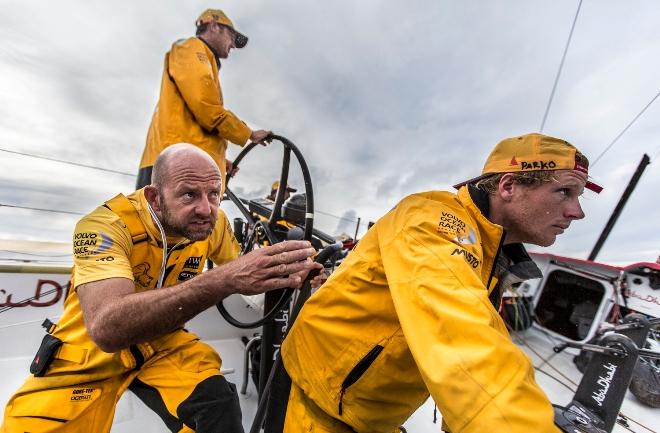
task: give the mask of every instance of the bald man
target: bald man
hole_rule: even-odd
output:
[[[50,325],[30,369],[31,375],[6,406],[2,432],[109,432],[116,404],[123,391],[128,388],[161,417],[171,432],[242,432],[241,413],[235,389],[220,373],[221,360],[216,351],[182,328],[188,320],[234,293],[250,295],[288,287],[299,287],[309,271],[320,266],[307,259],[314,251],[307,241],[292,241],[261,249],[237,258],[239,249],[226,217],[219,209],[222,174],[209,154],[190,144],[176,144],[165,149],[155,162],[152,184],[127,196],[120,194],[80,219],[73,235],[74,259],[70,290],[59,323]],[[219,266],[202,273],[207,257]]]

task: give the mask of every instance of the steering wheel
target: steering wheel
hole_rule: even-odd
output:
[[[300,151],[290,140],[278,135],[271,135],[269,139],[281,142],[283,146],[283,155],[279,185],[274,204],[266,222],[254,217],[252,212],[246,207],[246,203],[234,194],[228,187],[228,178],[225,192],[228,197],[237,207],[248,222],[248,233],[244,237],[241,247],[241,255],[251,252],[259,234],[264,234],[270,246],[281,241],[275,235],[273,228],[282,217],[282,207],[288,182],[289,169],[292,152],[300,165],[304,181],[305,199],[305,215],[303,229],[303,240],[311,241],[313,232],[314,206],[311,176],[307,165]],[[217,308],[224,319],[234,326],[243,329],[249,329],[256,328],[272,320],[277,313],[290,299],[294,291],[291,287],[273,292],[281,292],[280,297],[273,308],[260,319],[253,322],[244,323],[236,319],[227,311],[222,302],[217,304]],[[250,142],[240,153],[234,161],[233,166],[237,167],[247,154],[259,144]],[[308,280],[314,277],[316,273],[310,272],[307,278]]]

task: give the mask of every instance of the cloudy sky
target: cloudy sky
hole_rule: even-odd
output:
[[[193,35],[195,18],[206,7],[223,8],[250,40],[246,49],[233,51],[221,70],[226,105],[253,127],[270,129],[299,145],[312,171],[317,209],[346,219],[320,214],[318,223],[328,232],[355,231],[355,219],[375,220],[408,193],[432,189],[448,189],[453,183],[478,174],[491,147],[502,138],[539,130],[579,1],[575,0],[405,1],[335,0],[328,2],[246,0],[208,1],[179,0],[123,1],[1,1],[0,23],[0,205],[0,238],[67,241],[77,215],[11,208],[6,205],[86,213],[118,191],[131,192],[135,177],[19,155],[7,151],[27,153],[129,173],[136,171],[160,85],[163,56],[175,40]],[[594,161],[660,91],[660,4],[655,0],[584,0],[543,132],[570,140]],[[657,162],[660,151],[660,101],[655,101],[593,167],[591,175],[606,187],[602,195],[583,199],[587,217],[573,225],[548,252],[587,257],[644,152],[653,158],[598,259],[608,262],[654,261],[660,252],[660,173]],[[250,153],[232,187],[245,195],[262,196],[277,176],[281,149],[275,146]],[[291,183],[302,185],[297,172]],[[241,150],[233,145],[231,157]]]

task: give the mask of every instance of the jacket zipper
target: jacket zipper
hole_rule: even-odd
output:
[[[358,381],[375,360],[382,351],[384,347],[380,345],[376,345],[358,362],[348,374],[342,383],[339,399],[338,414],[342,416],[343,410],[343,397],[346,389]]]
[[[490,274],[486,285],[486,289],[489,290],[490,288],[491,282],[497,267],[498,259],[506,236],[506,232],[504,230],[500,239],[496,253],[494,257],[492,266]],[[495,305],[495,300],[488,296],[495,309],[498,310],[500,307]],[[496,291],[494,287],[493,292]],[[501,296],[500,299],[501,301]]]
[[[163,284],[168,277],[170,272],[176,267],[176,263],[168,268],[167,264],[172,253],[177,250],[183,250],[188,246],[193,244],[189,243],[185,243],[185,241],[181,241],[175,245],[167,250],[165,255],[165,269],[161,268],[159,275],[159,277],[156,288],[160,288],[159,284]]]

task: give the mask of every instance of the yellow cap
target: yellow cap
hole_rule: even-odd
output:
[[[236,48],[242,48],[248,43],[248,38],[243,34],[237,31],[234,26],[232,22],[222,10],[216,9],[207,9],[202,13],[196,21],[196,27],[203,23],[214,22],[226,26],[230,28],[234,31],[235,37],[234,41]]]
[[[504,139],[497,144],[485,162],[481,175],[455,185],[455,188],[478,181],[492,174],[552,170],[578,170],[588,175],[588,168],[576,161],[577,148],[564,140],[537,133],[531,133],[525,135]],[[597,193],[602,192],[602,187],[588,180],[585,187]]]
[[[279,181],[274,181],[271,187],[271,191],[275,191],[279,189],[280,183]],[[295,192],[298,190],[287,185],[287,191],[291,192]]]

